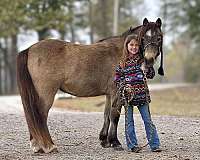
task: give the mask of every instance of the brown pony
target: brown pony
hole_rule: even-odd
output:
[[[147,64],[153,65],[153,62],[160,53],[160,51],[162,56],[162,42],[161,21],[159,17],[156,22],[150,22],[145,18],[142,25],[135,28],[131,28],[122,35],[105,39],[90,45],[74,44],[59,40],[52,40],[50,39],[41,41],[35,44],[18,54],[17,59],[17,69],[18,85],[30,134],[30,145],[34,152],[43,152],[48,153],[57,149],[52,140],[47,125],[48,113],[53,103],[55,94],[59,89],[65,92],[76,96],[83,97],[106,95],[106,102],[104,114],[104,124],[99,137],[101,141],[101,145],[104,147],[112,146],[113,147],[119,147],[121,145],[117,137],[117,127],[120,114],[116,109],[121,107],[112,106],[114,95],[115,97],[116,89],[113,80],[116,65],[119,63],[122,54],[124,39],[129,35],[134,33],[140,35],[141,40],[144,52]],[[146,35],[147,32],[151,32],[153,35]]]

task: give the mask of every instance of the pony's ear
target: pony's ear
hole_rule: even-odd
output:
[[[160,27],[161,27],[162,23],[161,19],[159,17],[156,21],[157,26]]]
[[[149,22],[147,18],[144,18],[143,22],[143,26],[146,26]]]
[[[131,25],[129,29],[131,32],[133,28],[132,27]]]

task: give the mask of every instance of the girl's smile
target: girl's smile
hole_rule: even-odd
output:
[[[133,39],[134,40],[131,40],[128,44],[127,48],[130,55],[130,56],[133,55],[137,54],[139,50],[139,44],[137,40]]]

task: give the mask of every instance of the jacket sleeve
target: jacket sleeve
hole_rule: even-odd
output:
[[[153,79],[155,75],[155,71],[153,67],[150,67],[145,70],[146,78],[151,79]]]
[[[120,86],[121,82],[122,84],[124,79],[123,68],[122,70],[121,66],[117,66],[115,70],[115,74],[114,81],[116,83],[117,87]]]

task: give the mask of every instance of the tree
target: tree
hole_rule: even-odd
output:
[[[161,13],[163,16],[165,25],[165,29],[167,33],[173,33],[173,35],[176,35],[175,43],[174,43],[173,47],[175,47],[173,52],[169,53],[170,54],[174,53],[178,55],[175,56],[182,57],[178,60],[184,65],[180,68],[184,73],[184,79],[187,81],[192,82],[196,82],[200,80],[199,68],[200,56],[199,58],[200,52],[199,53],[200,37],[200,28],[198,27],[200,24],[200,1],[198,0],[173,0],[175,1],[167,0],[163,0],[161,3]],[[175,60],[172,57],[171,62]],[[185,59],[182,59],[182,58],[184,54]],[[168,55],[167,55],[169,57],[173,55]],[[176,47],[174,46],[179,46],[181,47]],[[167,66],[170,67],[172,66]]]
[[[68,14],[67,6],[70,6],[73,0],[67,0],[69,1],[63,0],[37,0],[28,0],[28,1],[25,8],[26,14],[26,18],[25,29],[31,29],[36,30],[38,34],[39,40],[41,40],[49,36],[50,34],[50,30],[52,29],[56,29],[60,31],[64,31],[66,28],[65,29],[65,24],[69,21],[70,17]]]
[[[133,1],[125,0],[120,0],[119,5],[119,22],[118,33],[122,33],[126,30],[131,26],[136,27],[139,23],[138,19],[137,18],[137,9],[139,5],[144,1],[142,0],[131,0]]]
[[[96,1],[92,0],[89,0],[92,10],[91,12],[91,9],[89,14],[93,16],[89,18],[92,19],[92,22],[89,21],[91,30],[94,34],[95,39],[99,39],[111,36],[113,33],[114,17],[115,19],[115,27],[117,28],[114,35],[117,35],[124,32],[126,30],[131,26],[135,26],[138,25],[138,21],[133,11],[134,8],[137,9],[137,6],[142,2],[144,1],[140,0],[131,0],[133,1],[127,0],[120,0],[118,5],[116,0],[110,0],[109,1],[105,0],[100,0]],[[115,9],[115,15],[114,14],[114,3],[116,4]],[[118,14],[118,18],[114,16]]]
[[[170,30],[176,33],[180,31],[179,30],[183,32],[184,31],[188,30],[190,34],[190,36],[194,39],[199,43],[200,41],[200,28],[198,27],[200,24],[200,1],[198,0],[173,0],[175,1],[167,0],[163,0],[161,3],[161,12],[162,16],[163,14],[167,16],[167,20],[166,18],[165,21],[167,24],[167,26],[169,26],[167,31],[171,31]]]
[[[1,40],[0,49],[3,56],[1,64],[1,78],[6,77],[7,77],[7,81],[6,79],[4,86],[1,86],[1,89],[4,88],[4,92],[7,93],[15,92],[16,90],[16,73],[15,69],[16,63],[16,58],[15,58],[18,51],[17,48],[17,35],[20,31],[20,27],[25,21],[25,14],[23,9],[26,4],[25,0],[12,1],[8,0],[1,0],[0,3],[0,23],[1,21],[0,30],[0,36]]]

